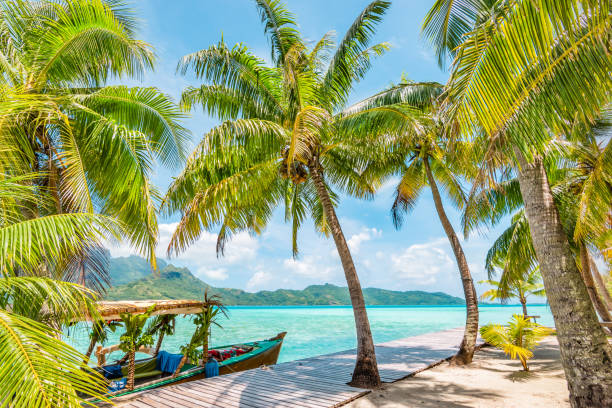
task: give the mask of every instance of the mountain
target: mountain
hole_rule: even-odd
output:
[[[131,256],[127,257],[110,258],[109,267],[109,272],[112,286],[116,286],[126,284],[146,277],[152,273],[151,266],[148,260],[138,256]],[[166,262],[161,259],[157,259],[158,270],[162,270],[167,266]]]
[[[126,283],[115,286],[109,289],[105,298],[109,300],[168,299],[176,299],[201,298],[206,289],[212,294],[219,294],[226,305],[346,305],[350,304],[348,288],[330,284],[309,286],[302,290],[279,289],[274,291],[261,291],[254,293],[238,289],[222,288],[216,288],[208,285],[196,277],[186,268],[179,268],[172,265],[164,265],[162,269],[160,261],[160,273],[152,274],[150,268],[146,269],[142,264],[133,259],[138,257],[123,258],[118,264],[122,267],[132,264],[139,267],[136,272],[124,269],[120,276],[123,281],[131,277],[141,276]],[[366,304],[371,305],[456,305],[465,304],[463,299],[439,292],[433,293],[421,291],[396,291],[373,288],[364,288],[364,295]],[[118,259],[114,258],[111,263]]]

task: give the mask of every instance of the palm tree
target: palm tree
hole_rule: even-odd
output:
[[[153,88],[128,88],[124,86],[104,86],[109,79],[123,77],[140,78],[145,70],[152,67],[154,56],[150,45],[134,38],[136,19],[123,3],[98,0],[44,0],[39,2],[7,1],[0,6],[0,114],[1,119],[0,142],[17,154],[10,159],[0,150],[0,172],[13,175],[36,173],[39,177],[31,182],[53,196],[53,206],[44,209],[31,208],[30,216],[76,212],[99,212],[119,220],[125,225],[124,238],[155,262],[153,253],[157,238],[157,223],[155,209],[160,195],[150,181],[155,159],[165,165],[177,165],[184,155],[184,146],[188,133],[178,122],[184,115],[168,96]],[[84,248],[67,277],[74,281],[90,282],[83,276],[89,269],[94,273],[102,267],[99,248]],[[104,280],[94,283],[94,287],[104,286]]]
[[[534,269],[526,275],[526,279],[509,279],[497,281],[491,279],[479,281],[479,283],[493,286],[493,288],[486,291],[480,296],[481,299],[500,300],[503,302],[516,297],[522,305],[523,312],[523,316],[526,320],[529,317],[527,309],[527,296],[537,296],[544,297],[546,296],[543,284],[541,282],[541,277],[538,269]]]
[[[489,324],[482,327],[480,331],[483,338],[486,342],[502,350],[513,359],[518,358],[522,365],[524,371],[530,371],[526,361],[533,356],[533,350],[543,338],[550,335],[553,331],[546,327],[533,322],[529,318],[515,314],[507,326]]]
[[[295,19],[278,0],[257,0],[257,6],[271,43],[273,66],[268,66],[241,44],[228,48],[224,42],[184,57],[178,68],[183,73],[191,72],[208,82],[200,87],[189,87],[183,92],[182,103],[188,110],[197,105],[225,122],[209,132],[189,159],[183,172],[170,187],[166,200],[169,212],[181,211],[182,218],[170,242],[169,253],[179,253],[194,241],[204,229],[219,229],[218,250],[222,253],[223,245],[232,233],[243,230],[261,231],[277,206],[284,202],[286,218],[293,224],[293,255],[297,255],[297,231],[307,215],[311,215],[320,231],[333,237],[345,274],[353,307],[357,334],[357,360],[351,383],[356,386],[375,387],[380,384],[373,342],[360,284],[352,258],[334,208],[337,198],[331,190],[331,184],[345,193],[360,197],[371,197],[378,182],[367,170],[379,148],[381,154],[385,148],[350,144],[343,140],[335,130],[334,116],[345,104],[354,83],[365,75],[373,58],[387,50],[386,43],[368,47],[376,27],[389,5],[388,1],[374,0],[360,13],[334,51],[333,34],[329,33],[309,48],[297,29]]]
[[[343,132],[355,136],[359,135],[365,140],[372,138],[379,139],[368,143],[381,143],[381,140],[394,140],[399,149],[394,150],[396,155],[404,152],[405,162],[391,211],[394,224],[397,228],[401,227],[403,214],[413,208],[424,187],[428,186],[431,190],[438,216],[450,243],[458,266],[466,303],[466,324],[463,339],[458,352],[451,361],[458,364],[469,364],[472,360],[478,334],[478,300],[467,260],[456,233],[445,211],[438,185],[439,182],[457,208],[462,208],[466,198],[463,191],[461,175],[469,175],[471,166],[465,155],[469,152],[469,147],[456,145],[451,147],[443,137],[445,124],[441,122],[438,100],[443,91],[443,86],[436,83],[412,83],[403,79],[400,84],[391,87],[345,110],[340,125]],[[394,161],[389,161],[386,172],[390,174],[397,172],[398,167]]]
[[[598,320],[579,269],[574,261],[568,237],[563,228],[541,157],[544,146],[551,136],[562,138],[571,133],[571,127],[578,123],[589,125],[596,119],[603,106],[609,102],[612,80],[609,75],[611,64],[609,57],[610,5],[607,1],[518,0],[509,2],[497,1],[499,12],[493,13],[486,19],[468,18],[457,8],[452,0],[438,0],[430,13],[433,17],[426,21],[426,33],[468,33],[457,40],[461,43],[453,50],[455,57],[446,97],[447,114],[457,120],[460,132],[468,137],[483,134],[489,138],[489,151],[501,150],[516,162],[519,182],[534,246],[557,329],[563,364],[570,391],[570,401],[574,407],[612,406],[612,349]],[[457,2],[477,14],[476,0]],[[448,46],[432,34],[433,41],[440,51]],[[464,30],[457,23],[449,27],[447,15],[453,15],[455,21],[462,21]],[[438,38],[449,38],[448,34],[442,34]]]
[[[200,353],[196,350],[200,345],[202,349],[201,353],[202,365],[206,364],[208,357],[208,350],[212,326],[222,327],[218,320],[221,315],[228,317],[226,306],[221,301],[220,296],[216,295],[208,296],[208,292],[205,290],[204,298],[205,308],[202,312],[192,315],[195,328],[190,342],[185,346],[181,347],[181,352],[183,356],[173,375],[175,377],[179,374],[182,368],[189,358],[193,362],[200,360]]]
[[[135,354],[142,346],[146,347],[152,345],[154,341],[153,336],[146,330],[144,330],[146,323],[151,314],[155,308],[154,304],[144,312],[140,314],[124,313],[119,314],[125,328],[125,332],[120,338],[120,349],[128,355],[128,369],[127,382],[126,386],[128,390],[134,390],[135,370]]]
[[[606,182],[604,162],[605,153],[593,138],[587,141],[579,141],[575,143],[557,141],[549,145],[545,160],[546,171],[556,204],[573,253],[595,310],[604,321],[612,320],[610,308],[606,303],[605,291],[599,281],[602,277],[592,266],[591,247],[596,251],[602,251],[605,246],[603,242],[607,233],[606,226],[599,223],[585,223],[585,214],[592,214],[591,206],[597,207],[609,205],[612,201],[611,184]],[[512,281],[525,280],[531,270],[539,267],[530,233],[529,224],[525,213],[518,178],[509,178],[477,192],[473,188],[464,213],[463,222],[466,235],[480,223],[485,222],[495,225],[502,217],[516,210],[511,220],[511,224],[496,240],[487,254],[485,265],[490,278],[496,273],[496,265],[502,269],[501,281],[506,285]],[[592,186],[598,183],[602,183],[604,188],[594,190]],[[601,132],[605,127],[600,123],[594,128]],[[598,180],[603,173],[603,182]]]
[[[85,247],[98,244],[103,237],[119,237],[118,225],[116,221],[104,216],[87,213],[77,213],[53,215],[31,219],[24,219],[24,213],[32,203],[39,204],[52,201],[29,183],[36,175],[7,178],[0,174],[0,246],[4,249],[0,254],[0,355],[4,356],[0,367],[0,393],[3,402],[13,407],[50,407],[55,406],[80,407],[83,400],[76,392],[100,398],[107,391],[104,379],[84,363],[85,357],[61,340],[60,328],[88,316],[96,316],[95,294],[82,286],[45,277],[48,271],[62,265]]]

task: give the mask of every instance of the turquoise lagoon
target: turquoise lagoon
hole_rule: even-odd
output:
[[[279,306],[261,307],[234,306],[229,308],[229,319],[221,321],[222,329],[214,327],[212,331],[212,345],[217,346],[264,339],[283,331],[288,331],[278,362],[288,361],[350,349],[356,347],[356,339],[352,309],[348,306]],[[465,306],[372,306],[367,308],[374,339],[376,343],[463,326],[465,319]],[[480,305],[480,324],[493,323],[506,323],[514,313],[522,314],[521,307],[513,305]],[[178,353],[181,345],[188,343],[192,333],[192,324],[188,318],[177,318],[175,335],[164,339],[163,349]],[[87,327],[77,327],[71,328],[66,339],[82,353],[87,349],[88,341]],[[537,322],[549,326],[553,326],[553,319],[548,305],[531,305],[527,307],[530,314],[542,316]],[[116,333],[111,333],[106,345],[117,343],[122,331],[120,327]],[[116,358],[121,357],[121,352],[116,352],[109,357]]]

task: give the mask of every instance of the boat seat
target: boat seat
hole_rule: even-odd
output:
[[[159,376],[163,374],[161,370],[151,370],[153,371],[143,372],[136,372],[134,378],[136,379],[152,377]]]

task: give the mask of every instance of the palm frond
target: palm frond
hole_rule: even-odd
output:
[[[269,35],[269,39],[271,43],[271,55],[272,61],[278,65],[282,65],[289,50],[297,43],[301,41],[294,15],[288,11],[281,2],[281,0],[255,0],[264,28],[265,33]]]
[[[61,263],[66,257],[79,252],[88,246],[98,244],[101,237],[112,239],[119,239],[121,225],[115,220],[105,216],[86,213],[52,215],[33,219],[9,225],[0,228],[0,247],[2,251],[0,255],[0,273],[4,276],[11,276],[38,270],[42,265],[47,264]]]
[[[394,227],[399,228],[403,223],[403,217],[405,213],[413,209],[423,189],[427,184],[424,166],[422,160],[412,160],[408,167],[403,171],[401,180],[396,189],[394,201],[391,208],[391,214]]]
[[[610,31],[609,3],[605,1],[590,2],[582,1],[525,0],[508,3],[508,10],[482,25],[459,46],[449,85],[448,101],[450,114],[458,119],[464,134],[477,134],[482,130],[488,135],[504,134],[528,158],[535,151],[543,151],[550,133],[565,134],[570,132],[570,123],[591,123],[609,99],[610,82],[609,78],[610,56],[606,32]]]
[[[125,13],[118,19],[112,7],[107,3],[101,0],[86,1],[82,0],[68,0],[62,3],[54,3],[53,18],[39,19],[40,26],[27,37],[25,46],[35,51],[30,57],[31,72],[35,74],[33,82],[37,88],[48,82],[56,86],[64,86],[69,84],[90,87],[98,86],[107,79],[109,74],[117,76],[125,74],[129,76],[140,76],[144,70],[152,67],[153,54],[147,43],[133,39],[126,23],[130,21]]]
[[[443,69],[447,60],[454,57],[456,48],[465,40],[465,36],[474,29],[475,25],[486,18],[488,13],[496,2],[491,0],[437,0],[427,14],[423,22],[422,29],[422,34],[432,47],[438,60],[438,65]]]
[[[77,395],[77,391],[100,399],[105,402],[106,382],[101,375],[83,363],[83,355],[59,339],[60,333],[34,320],[0,309],[0,357],[4,363],[0,366],[0,387],[5,403],[9,403],[11,407],[52,407],[59,406],[79,408],[84,400]]]
[[[363,59],[366,51],[378,25],[391,2],[380,0],[374,0],[357,17],[340,42],[324,76],[321,92],[326,95],[325,99],[334,108],[340,107],[345,103],[354,82],[362,77],[364,73]]]

